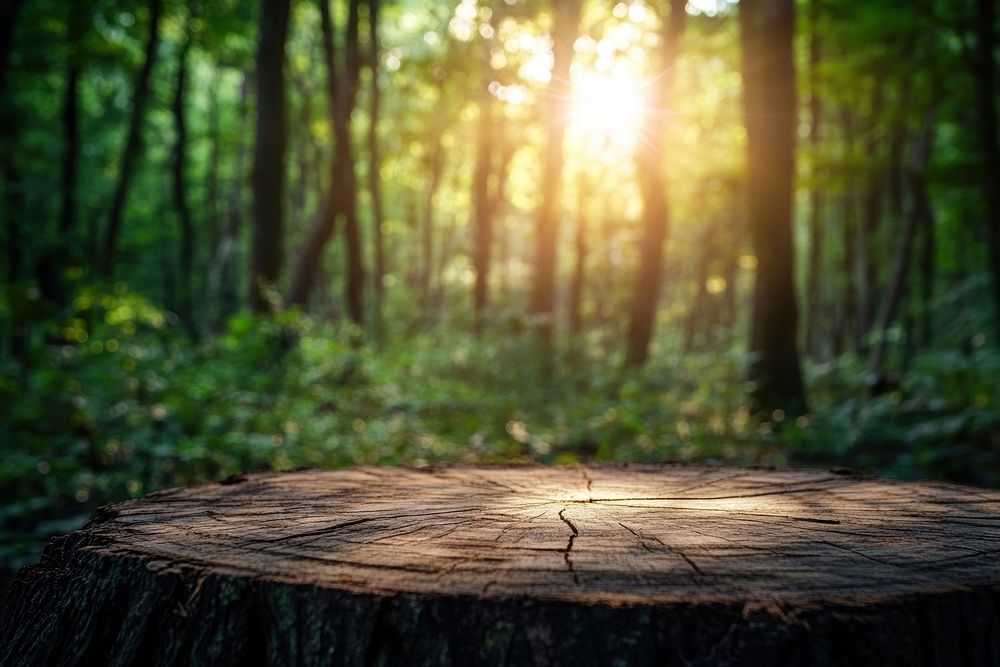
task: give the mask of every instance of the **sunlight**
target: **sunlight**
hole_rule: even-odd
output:
[[[581,69],[574,72],[572,106],[570,116],[571,131],[585,141],[596,142],[601,150],[631,150],[635,145],[640,131],[644,104],[641,81],[626,63],[618,63],[608,72]]]

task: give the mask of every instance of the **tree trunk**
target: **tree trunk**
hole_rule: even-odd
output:
[[[861,222],[857,237],[857,279],[859,302],[858,320],[860,349],[864,352],[868,349],[867,336],[873,329],[877,305],[876,294],[878,282],[876,238],[881,221],[886,178],[884,171],[871,166],[868,176],[869,180],[864,195]],[[879,129],[885,104],[884,95],[884,81],[878,77],[874,83],[867,139],[864,148],[868,160],[876,160],[883,139]]]
[[[238,246],[240,231],[245,219],[245,185],[248,180],[246,165],[246,158],[248,150],[247,143],[239,136],[235,150],[233,171],[226,198],[226,218],[225,227],[216,246],[213,250],[213,259],[208,278],[208,293],[213,296],[217,305],[216,326],[221,327],[238,308],[239,298],[237,287],[239,283],[236,275]],[[244,73],[240,87],[238,111],[239,126],[245,127],[248,121],[250,77]]]
[[[869,368],[870,381],[874,383],[880,378],[884,359],[887,333],[895,318],[905,286],[905,281],[910,271],[910,261],[912,254],[912,248],[919,221],[932,218],[925,180],[926,167],[932,150],[934,114],[929,112],[925,118],[923,128],[907,169],[907,179],[913,201],[902,222],[897,250],[890,276],[886,286],[876,321],[876,330],[879,335],[872,349]]]
[[[908,71],[901,76],[899,99],[892,114],[892,121],[889,142],[889,166],[886,176],[888,194],[889,212],[894,219],[902,219],[904,212],[904,191],[907,167],[904,163],[905,145],[907,141],[907,115],[912,105],[912,74]],[[913,44],[908,40],[902,50],[903,60],[909,60],[913,55]]]
[[[380,116],[381,96],[379,82],[379,41],[378,18],[379,4],[378,0],[368,0],[369,16],[369,67],[371,74],[371,87],[369,103],[369,125],[367,138],[369,159],[368,185],[371,198],[374,251],[373,283],[374,319],[377,340],[381,341],[383,336],[383,307],[385,286],[384,281],[386,270],[385,245],[383,225],[384,221],[380,171],[381,163],[378,134]]]
[[[933,213],[920,221],[922,226],[921,247],[919,265],[919,272],[921,276],[921,324],[919,341],[920,347],[927,348],[933,340],[934,324],[934,313],[932,301],[934,295],[936,272],[936,222]]]
[[[266,292],[274,287],[280,277],[284,256],[284,228],[283,211],[285,180],[286,129],[285,88],[285,53],[291,0],[261,0],[259,19],[259,38],[257,54],[257,112],[252,180],[253,200],[253,226],[250,268],[249,300],[251,309],[258,313],[270,312],[272,306]]]
[[[132,101],[132,109],[127,137],[121,160],[121,168],[111,204],[100,267],[100,276],[108,280],[112,277],[116,262],[118,245],[127,197],[143,151],[143,128],[149,97],[149,90],[152,71],[155,65],[160,38],[159,29],[163,6],[163,0],[149,0],[149,23],[144,60],[136,79]]]
[[[417,469],[372,468],[235,476],[217,484],[170,490],[105,508],[82,530],[50,542],[41,563],[21,570],[0,617],[0,664],[377,665],[381,664],[574,665],[903,665],[1000,665],[1000,561],[987,549],[1000,516],[1000,492],[934,483],[908,483],[827,471],[737,470],[716,467],[635,465],[626,467],[440,467]]]
[[[19,297],[24,258],[19,215],[24,215],[24,188],[12,145],[18,136],[16,124],[16,114],[11,107],[12,101],[6,96],[6,77],[18,13],[23,4],[22,0],[0,0],[0,180],[3,186],[3,207],[0,211],[5,230],[6,260],[7,264],[5,278],[9,304],[8,352],[13,359],[25,356],[27,345],[27,325],[22,313],[22,301]]]
[[[454,257],[458,235],[458,226],[453,216],[449,216],[445,223],[439,227],[441,231],[435,270],[436,277],[435,288],[432,293],[432,311],[437,319],[440,314],[444,313],[444,308],[448,284],[446,280],[447,269]]]
[[[79,85],[82,72],[81,42],[85,28],[86,17],[81,0],[71,0],[67,20],[67,45],[66,84],[63,101],[62,125],[64,144],[61,172],[60,200],[56,241],[39,259],[39,286],[43,298],[60,310],[66,305],[65,269],[79,257],[73,237],[76,225],[78,172],[80,149],[79,114]]]
[[[637,155],[639,178],[644,205],[642,238],[640,248],[640,263],[637,271],[631,307],[627,340],[626,363],[631,366],[641,366],[647,359],[657,312],[663,269],[664,242],[668,233],[669,215],[666,174],[663,166],[668,114],[666,110],[673,101],[674,72],[686,18],[686,0],[671,0],[669,17],[664,22],[664,55],[661,67],[663,72],[658,85],[652,88],[651,112],[647,115],[643,137]]]
[[[24,269],[24,244],[20,222],[21,216],[25,216],[25,187],[21,173],[11,154],[0,155],[0,165],[3,169],[4,199],[2,213],[5,229],[6,263],[6,286],[9,314],[8,349],[11,358],[20,359],[25,358],[28,348],[28,319],[25,312],[26,308],[25,288],[22,284]]]
[[[989,253],[997,334],[1000,341],[1000,143],[996,105],[996,62],[995,57],[996,37],[995,32],[996,10],[995,0],[977,0],[977,16],[976,25],[977,37],[973,65],[976,87],[976,111],[984,163],[981,171],[985,198]]]
[[[346,30],[345,61],[342,72],[337,65],[334,47],[334,28],[328,0],[319,0],[327,76],[327,93],[330,110],[330,118],[334,131],[334,153],[331,165],[331,184],[322,202],[316,218],[309,229],[293,274],[288,299],[290,303],[305,305],[315,285],[325,248],[334,231],[338,217],[344,217],[344,232],[347,249],[347,271],[345,291],[348,314],[354,323],[363,323],[363,292],[364,272],[360,230],[357,217],[357,188],[354,170],[354,157],[350,131],[350,118],[354,105],[360,64],[358,50],[359,0],[351,0]]]
[[[698,244],[701,250],[696,266],[696,272],[697,292],[691,304],[684,326],[684,352],[690,352],[698,348],[696,340],[700,331],[703,342],[707,342],[708,335],[712,324],[709,314],[710,307],[709,300],[713,298],[708,291],[708,281],[711,275],[711,266],[714,258],[718,256],[719,250],[717,238],[721,220],[714,219],[701,228],[699,235]]]
[[[473,293],[476,333],[480,332],[488,300],[488,288],[493,237],[490,180],[493,173],[495,120],[493,96],[489,89],[493,76],[490,60],[493,44],[492,40],[485,40],[482,47],[481,62],[481,77],[479,95],[478,142],[472,188],[473,220],[473,263],[475,274]]]
[[[345,63],[345,83],[338,91],[343,98],[339,107],[340,112],[335,119],[335,133],[337,137],[337,159],[340,175],[340,187],[337,199],[341,211],[344,216],[344,232],[347,260],[347,275],[345,294],[348,313],[352,321],[357,324],[363,323],[364,317],[363,293],[365,278],[363,259],[363,247],[360,225],[357,214],[357,187],[354,169],[355,163],[350,129],[352,112],[354,108],[360,68],[359,43],[359,10],[360,0],[350,0],[346,38]]]
[[[587,275],[587,261],[589,252],[588,233],[590,194],[592,185],[586,166],[582,166],[577,177],[577,200],[575,244],[575,263],[570,285],[569,302],[569,330],[575,335],[580,335],[583,331],[582,305]]]
[[[847,191],[842,194],[843,242],[843,262],[842,267],[844,284],[842,310],[844,343],[838,353],[847,351],[849,341],[850,349],[860,354],[861,350],[861,339],[863,334],[858,318],[858,288],[856,252],[857,244],[857,201],[853,192]]]
[[[561,182],[563,163],[563,142],[566,124],[565,120],[570,92],[570,69],[581,10],[581,0],[552,0],[554,19],[552,36],[554,62],[547,92],[547,113],[546,117],[547,145],[544,152],[541,188],[541,201],[537,214],[537,232],[534,282],[531,300],[531,312],[543,318],[541,325],[543,338],[550,339],[553,329],[557,257],[556,248],[559,232]]]
[[[819,167],[821,161],[820,150],[821,146],[822,104],[819,88],[819,70],[821,65],[820,0],[809,0],[808,10],[809,32],[809,68],[808,72],[810,129],[809,138],[812,162],[810,191],[809,248],[807,272],[806,303],[807,326],[806,331],[807,352],[814,356],[818,356],[821,345],[822,326],[820,320],[822,310],[820,283],[823,257],[824,207],[823,187],[821,181],[823,175]]]
[[[501,130],[497,130],[501,137],[501,143],[491,197],[491,219],[493,223],[495,241],[493,245],[496,256],[495,264],[499,267],[499,294],[498,301],[505,301],[508,295],[509,287],[506,267],[509,260],[510,248],[510,238],[507,220],[508,205],[507,192],[507,185],[510,174],[512,161],[517,149],[515,142]]]
[[[175,142],[172,161],[173,181],[173,199],[179,224],[180,242],[178,250],[178,314],[190,337],[196,341],[199,334],[194,312],[192,286],[194,267],[195,231],[193,219],[188,199],[186,170],[188,135],[185,113],[186,109],[186,94],[188,71],[188,58],[192,41],[192,23],[195,18],[193,0],[189,7],[185,40],[178,53],[176,88],[172,105],[175,133]]]
[[[856,352],[860,352],[860,336],[857,320],[857,297],[855,256],[857,232],[855,182],[847,178],[840,194],[840,216],[842,228],[842,261],[840,266],[843,283],[843,288],[838,310],[834,356],[839,356],[850,347]],[[852,159],[854,150],[854,124],[850,109],[846,106],[841,106],[839,112],[844,156],[847,162]]]
[[[319,164],[313,162],[314,144],[310,130],[313,123],[311,111],[313,95],[313,87],[310,80],[310,73],[300,77],[294,77],[299,99],[296,122],[301,130],[295,145],[297,172],[294,191],[291,197],[291,211],[290,220],[297,221],[305,219],[310,193],[322,188],[315,177],[319,169]]]
[[[6,74],[13,45],[14,31],[17,24],[17,17],[21,7],[25,4],[23,0],[0,0],[0,94],[4,93],[6,86]]]
[[[156,218],[160,223],[157,230],[158,236],[156,248],[159,258],[160,267],[159,274],[161,285],[161,302],[164,308],[177,313],[177,297],[176,256],[171,253],[172,239],[165,222],[169,219],[172,203],[165,197],[159,198],[155,212]],[[164,179],[162,192],[169,192],[170,184]]]
[[[202,205],[206,213],[206,240],[202,245],[206,256],[204,280],[207,306],[206,316],[215,302],[211,281],[213,256],[223,237],[223,225],[221,213],[221,188],[222,156],[221,145],[220,108],[218,95],[211,95],[208,100],[207,117],[208,163],[206,169],[204,195]],[[209,85],[211,90],[219,91],[222,84],[222,71],[217,62],[212,64],[212,75]]]
[[[798,313],[793,280],[792,193],[796,123],[795,71],[792,54],[795,13],[793,0],[744,0],[739,7],[743,60],[744,99],[748,144],[749,224],[758,262],[754,294],[750,350],[756,357],[750,366],[755,412],[766,412],[781,408],[789,415],[799,414],[807,408],[799,361],[797,338]]]
[[[435,220],[434,201],[442,179],[445,163],[445,154],[442,142],[443,129],[441,116],[436,116],[432,122],[427,141],[431,144],[425,159],[428,178],[420,219],[420,255],[418,279],[422,316],[428,322],[431,318],[431,287],[434,265]],[[443,98],[444,82],[441,80],[438,92],[439,100]]]

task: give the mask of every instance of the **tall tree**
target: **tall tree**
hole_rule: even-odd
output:
[[[285,90],[285,53],[291,0],[261,0],[259,18],[259,31],[257,55],[257,112],[252,183],[254,205],[250,271],[249,299],[251,308],[256,312],[266,312],[270,307],[264,291],[279,279],[283,261],[284,236],[283,207],[285,179],[286,127]]]
[[[563,141],[565,133],[565,120],[570,90],[569,75],[581,9],[582,0],[552,0],[554,19],[552,38],[554,62],[547,92],[547,145],[545,149],[541,189],[541,201],[537,214],[537,232],[534,282],[531,303],[531,312],[546,318],[542,333],[547,337],[552,333],[557,261],[556,245],[559,229],[561,182],[563,162]]]
[[[749,350],[754,356],[749,369],[750,380],[754,383],[753,400],[755,411],[761,412],[781,409],[792,415],[807,409],[800,367],[797,339],[798,314],[793,280],[792,195],[796,125],[796,100],[793,40],[795,17],[794,0],[744,0],[739,6],[745,117],[748,140],[747,161],[749,193],[749,223],[757,264]]]
[[[379,81],[379,57],[380,51],[378,22],[379,4],[378,0],[368,0],[369,38],[368,64],[371,77],[369,103],[369,123],[367,139],[369,160],[368,185],[372,208],[372,223],[374,250],[373,282],[374,321],[376,332],[376,338],[381,339],[382,315],[382,306],[384,298],[384,279],[386,271],[385,246],[383,225],[384,219],[380,171],[381,161],[379,146],[378,133],[381,108],[381,95]]]
[[[9,58],[13,45],[14,31],[19,11],[24,4],[24,0],[0,0],[0,93],[4,92],[4,86]]]
[[[104,278],[111,278],[115,267],[118,245],[125,206],[143,149],[143,128],[148,104],[151,75],[156,62],[160,38],[159,28],[163,9],[163,0],[150,0],[148,34],[145,47],[144,61],[137,75],[132,98],[132,109],[126,141],[123,151],[118,179],[113,196],[105,235],[100,267],[100,275]]]
[[[871,350],[869,370],[873,386],[881,376],[887,339],[887,333],[894,320],[906,287],[905,281],[909,275],[913,244],[920,220],[933,221],[925,179],[925,172],[932,148],[934,120],[934,112],[929,112],[925,117],[923,127],[906,170],[906,175],[912,202],[902,221],[897,248],[889,278],[886,284],[875,323],[878,335]]]
[[[330,164],[330,184],[321,201],[320,207],[308,231],[293,269],[288,297],[289,303],[305,306],[316,283],[320,272],[323,253],[334,231],[337,219],[335,205],[336,191],[340,188],[339,169],[334,149]],[[334,28],[328,0],[317,0],[320,11],[322,39],[326,74],[326,93],[330,126],[336,127],[339,110],[338,90],[341,84],[336,62],[333,32]]]
[[[434,208],[435,199],[441,184],[444,171],[446,154],[443,140],[446,119],[443,113],[434,114],[426,139],[423,160],[428,175],[420,215],[420,243],[418,283],[424,320],[430,320],[432,278],[434,271],[434,254],[436,218]],[[437,83],[437,94],[439,102],[444,100],[445,81],[442,77]]]
[[[63,151],[61,169],[60,199],[55,246],[39,258],[39,285],[43,296],[57,307],[63,307],[65,299],[64,275],[67,263],[73,260],[75,244],[70,240],[76,226],[77,208],[78,170],[80,149],[79,114],[80,84],[83,60],[81,51],[86,15],[83,0],[71,0],[68,7],[66,77],[62,109]]]
[[[188,132],[185,114],[188,73],[188,61],[193,39],[192,34],[195,16],[194,0],[190,0],[184,40],[178,51],[175,94],[172,103],[175,133],[175,140],[172,161],[172,188],[174,204],[179,223],[180,239],[178,259],[178,315],[192,338],[197,338],[198,332],[194,314],[192,286],[194,265],[195,229],[188,197],[186,172],[188,143]]]
[[[489,183],[493,172],[495,133],[494,95],[489,90],[493,71],[490,65],[490,55],[492,51],[492,40],[485,40],[482,48],[479,90],[479,108],[477,148],[472,187],[473,225],[473,263],[475,274],[473,297],[477,332],[481,326],[482,318],[487,307],[491,249],[493,240],[492,213],[493,203],[490,197]],[[492,18],[495,24],[495,13]]]
[[[859,347],[862,351],[868,350],[867,335],[872,329],[878,304],[877,293],[879,257],[876,242],[881,219],[887,177],[883,169],[873,164],[868,170],[868,181],[863,195],[862,214],[857,235],[857,264]],[[867,134],[864,144],[865,155],[875,164],[884,140],[881,122],[885,107],[885,89],[886,83],[884,75],[880,72],[873,82],[871,105],[868,115]]]
[[[840,191],[839,201],[842,242],[841,273],[843,281],[842,295],[833,344],[833,351],[836,356],[847,350],[848,341],[855,351],[860,352],[860,327],[857,321],[858,304],[856,270],[857,205],[856,198],[856,184],[849,178]],[[854,120],[851,109],[846,105],[842,105],[839,110],[841,138],[844,159],[849,161],[854,158],[855,143]]]
[[[1000,143],[996,103],[996,81],[997,71],[995,54],[996,46],[996,0],[977,0],[976,31],[976,45],[971,59],[975,80],[976,102],[976,113],[979,129],[979,141],[983,155],[983,166],[981,170],[985,200],[990,265],[992,274],[993,297],[998,339],[1000,341]]]
[[[670,216],[664,163],[664,148],[668,114],[664,111],[673,99],[675,65],[686,20],[686,0],[670,0],[670,11],[664,22],[662,75],[657,86],[653,87],[643,137],[637,156],[639,179],[644,204],[642,242],[631,307],[627,342],[626,363],[632,366],[639,366],[646,362],[655,321],[663,272],[663,247],[668,231]]]
[[[16,115],[6,92],[6,77],[10,56],[13,46],[14,30],[18,13],[23,4],[22,0],[0,0],[0,181],[3,185],[3,207],[0,213],[4,222],[7,266],[5,278],[9,295],[17,294],[17,285],[22,278],[23,250],[19,217],[23,213],[24,197],[24,186],[11,143],[17,135]],[[15,299],[11,299],[10,308],[9,351],[12,357],[22,357],[26,350],[27,324]]]
[[[334,152],[331,164],[331,185],[324,198],[317,216],[310,228],[293,272],[288,301],[305,305],[316,283],[325,246],[333,234],[338,217],[343,217],[347,257],[346,299],[349,315],[355,323],[363,322],[363,288],[364,278],[363,255],[357,211],[357,187],[354,169],[354,156],[350,128],[351,114],[354,108],[360,63],[358,38],[360,0],[350,0],[346,32],[344,66],[342,70],[338,68],[334,45],[334,28],[328,0],[319,0],[322,33],[327,75],[327,94],[329,103],[331,124],[334,130]]]
[[[809,0],[808,11],[809,35],[809,65],[808,69],[810,129],[809,138],[812,163],[810,192],[809,247],[807,268],[806,309],[807,318],[806,339],[808,352],[814,355],[818,353],[821,337],[820,314],[822,313],[820,283],[821,264],[822,260],[824,199],[819,181],[820,173],[819,169],[822,120],[822,105],[819,87],[819,71],[821,63],[822,50],[820,24],[820,0]]]
[[[589,242],[588,237],[589,227],[591,178],[586,166],[581,166],[577,176],[577,192],[576,225],[574,242],[575,250],[575,263],[570,284],[569,299],[569,329],[574,334],[580,334],[583,330],[582,306],[584,290],[587,278],[587,262],[589,251]]]
[[[246,222],[245,186],[248,180],[247,160],[249,149],[248,141],[240,134],[234,149],[233,166],[225,198],[225,221],[212,250],[212,258],[207,279],[207,293],[215,305],[213,326],[220,327],[239,307],[239,296],[237,271],[239,266],[237,259],[240,233]],[[250,77],[243,72],[239,90],[239,97],[236,116],[239,128],[248,125]]]
[[[351,133],[351,117],[355,104],[360,68],[359,39],[359,14],[360,0],[350,0],[349,4],[346,37],[344,83],[338,90],[340,97],[339,112],[335,118],[334,128],[337,141],[337,162],[339,169],[339,185],[338,209],[344,218],[344,233],[347,262],[347,273],[345,287],[345,296],[349,316],[354,323],[361,324],[364,319],[364,306],[363,297],[365,278],[364,255],[360,223],[357,210],[357,188],[354,151]]]
[[[925,216],[921,221],[921,238],[919,264],[918,272],[921,277],[920,308],[921,314],[921,323],[919,337],[919,343],[923,346],[928,347],[932,341],[934,329],[934,312],[931,305],[934,294],[936,278],[936,253],[937,237],[935,216]]]

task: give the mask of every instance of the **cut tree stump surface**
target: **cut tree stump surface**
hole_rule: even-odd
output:
[[[898,482],[839,471],[746,469],[669,465],[373,468],[244,475],[216,484],[171,490],[105,508],[86,528],[50,544],[41,563],[21,572],[0,622],[0,662],[16,665],[33,658],[57,662],[76,651],[99,663],[114,655],[152,664],[201,659],[215,664],[267,660],[273,663],[361,663],[400,659],[430,662],[600,662],[618,657],[635,662],[724,664],[790,662],[877,664],[1000,664],[1000,492],[942,484]]]

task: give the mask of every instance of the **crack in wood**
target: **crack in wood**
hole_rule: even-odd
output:
[[[559,518],[569,527],[572,532],[568,540],[567,546],[563,551],[564,559],[568,570],[573,576],[574,583],[579,585],[579,580],[578,575],[575,570],[574,563],[570,555],[574,545],[574,542],[579,533],[576,527],[571,520],[563,515],[567,508],[562,508],[558,514]]]

